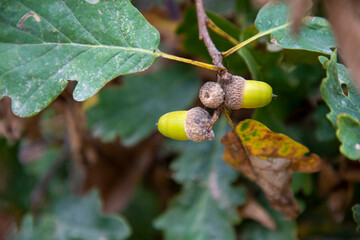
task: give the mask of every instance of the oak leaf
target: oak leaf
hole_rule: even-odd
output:
[[[223,137],[222,142],[225,146],[225,151],[223,157],[227,163],[246,175],[250,179],[256,182],[258,186],[262,189],[273,208],[295,219],[301,211],[295,199],[291,187],[292,175],[296,172],[312,173],[320,170],[321,166],[321,160],[319,156],[315,154],[307,155],[309,151],[306,147],[286,136],[286,135],[275,133],[262,124],[254,120],[248,119],[239,123],[236,128],[236,133],[230,131]]]

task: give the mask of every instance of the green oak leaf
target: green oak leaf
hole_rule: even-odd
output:
[[[337,130],[337,137],[341,142],[340,151],[347,157],[353,160],[359,159],[359,148],[358,144],[360,144],[359,130],[360,112],[360,94],[355,84],[351,78],[349,71],[344,65],[337,63],[337,53],[336,50],[329,60],[325,57],[319,57],[319,59],[326,71],[327,75],[323,80],[321,87],[321,93],[324,100],[330,109],[330,113],[326,116]]]
[[[150,66],[158,55],[159,35],[157,30],[149,24],[137,9],[132,6],[129,0],[89,0],[85,1],[69,0],[2,0],[0,6],[0,96],[9,96],[12,100],[12,111],[17,115],[25,117],[33,115],[42,110],[62,92],[67,84],[68,80],[74,80],[78,82],[73,94],[75,100],[82,101],[92,96],[108,82],[119,75],[142,71]]]
[[[360,94],[355,84],[351,78],[350,73],[347,68],[343,65],[337,63],[337,52],[335,51],[331,56],[330,60],[325,57],[319,57],[319,59],[325,69],[326,69],[327,77],[323,79],[321,86],[321,93],[326,103],[329,107],[331,111],[327,116],[334,126],[337,127],[337,118],[340,113],[345,113],[351,116],[356,119],[360,119]],[[343,91],[343,87],[346,88],[346,92]]]
[[[103,216],[100,212],[100,203],[98,194],[95,191],[83,197],[75,197],[69,196],[62,199],[57,203],[52,213],[46,213],[39,216],[39,220],[35,225],[31,216],[27,214],[24,218],[21,230],[14,235],[12,239],[21,240],[35,240],[42,239],[65,240],[73,239],[82,240],[97,240],[101,239],[116,240],[126,239],[130,235],[130,231],[123,219],[115,215]]]
[[[182,153],[172,165],[175,180],[183,186],[182,192],[174,200],[167,211],[155,221],[155,226],[164,231],[165,239],[172,240],[194,239],[201,240],[232,240],[236,239],[234,230],[232,225],[239,221],[239,217],[237,216],[236,207],[245,202],[245,192],[243,188],[231,186],[231,183],[237,178],[238,173],[230,167],[222,160],[222,156],[224,148],[220,142],[221,138],[216,138],[213,140],[195,144],[191,142],[177,142],[171,145]],[[216,136],[223,136],[227,131],[227,123],[224,118],[220,118],[216,124],[215,133]]]
[[[289,16],[289,9],[287,3],[268,3],[260,10],[255,21],[255,25],[260,32],[264,32],[269,31],[271,34],[271,38],[276,40],[272,42],[283,48],[292,49],[301,49],[323,53],[330,54],[334,51],[330,49],[336,46],[330,25],[324,18],[318,17],[307,17],[304,22],[297,35],[293,36],[291,32],[288,16]]]
[[[160,116],[168,112],[179,110],[186,110],[191,104],[197,95],[200,87],[200,81],[197,80],[196,74],[192,67],[182,64],[175,64],[171,66],[148,74],[140,74],[132,76],[128,76],[124,78],[124,85],[121,87],[113,87],[105,89],[99,94],[99,103],[87,112],[89,126],[95,136],[99,136],[105,141],[114,140],[117,135],[121,136],[123,145],[131,145],[135,144],[152,133],[156,128],[156,124]],[[127,106],[125,108],[118,106]]]
[[[344,155],[353,160],[360,160],[360,124],[359,120],[355,119],[349,115],[347,114],[340,114],[338,117],[337,123],[338,125],[337,136],[342,143],[341,147],[340,145],[340,150]]]

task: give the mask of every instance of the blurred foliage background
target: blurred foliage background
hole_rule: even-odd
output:
[[[11,113],[9,98],[0,99],[0,239],[131,239],[135,240],[180,239],[359,239],[351,209],[359,200],[360,163],[345,158],[339,151],[339,142],[335,134],[335,129],[326,117],[329,110],[320,93],[320,84],[326,73],[318,59],[318,54],[309,51],[282,49],[268,43],[268,38],[264,37],[244,48],[242,54],[252,57],[256,64],[257,79],[269,82],[277,96],[269,106],[255,110],[241,110],[232,112],[231,117],[235,123],[248,118],[252,118],[264,124],[273,131],[284,134],[304,145],[323,159],[323,167],[318,174],[295,173],[291,187],[301,208],[301,215],[295,220],[290,220],[270,207],[259,187],[225,163],[221,158],[225,148],[219,141],[230,128],[224,118],[220,118],[215,126],[215,140],[201,143],[179,142],[166,139],[157,132],[155,124],[160,116],[169,111],[182,110],[201,105],[197,96],[201,83],[216,79],[215,73],[179,63],[158,59],[151,68],[142,73],[116,78],[95,96],[83,102],[76,102],[71,95],[75,84],[70,84],[57,100],[39,114],[24,120]],[[161,34],[160,50],[179,56],[205,61],[211,61],[203,42],[199,41],[195,9],[192,2],[187,0],[133,0],[133,4]],[[215,23],[234,38],[244,40],[255,34],[256,30],[253,24],[263,2],[246,0],[207,0],[205,5],[209,16]],[[223,62],[231,73],[252,79],[253,75],[241,55],[233,54]],[[230,42],[210,31],[213,40],[221,52],[233,46]],[[313,15],[322,16],[324,11],[320,3],[313,8]]]

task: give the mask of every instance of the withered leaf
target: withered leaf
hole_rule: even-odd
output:
[[[250,197],[247,201],[238,211],[241,217],[244,218],[248,218],[258,222],[265,227],[271,230],[275,230],[277,227],[275,222],[271,215],[267,212],[267,210],[252,197]]]
[[[223,157],[225,161],[236,169],[244,173],[250,179],[258,184],[263,190],[266,196],[273,208],[286,214],[295,219],[300,212],[299,204],[298,206],[290,186],[292,178],[293,172],[304,172],[309,173],[319,171],[321,167],[321,158],[315,154],[307,155],[309,151],[306,147],[300,144],[288,137],[282,134],[275,133],[262,124],[254,120],[248,119],[239,123],[236,128],[236,134],[233,132],[229,132],[223,137],[222,142],[226,147]]]

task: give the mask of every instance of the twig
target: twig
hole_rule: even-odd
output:
[[[199,30],[199,39],[203,41],[212,59],[213,64],[220,69],[217,73],[217,80],[221,85],[223,78],[227,78],[229,74],[223,64],[223,60],[222,53],[218,50],[210,37],[207,27],[207,23],[209,20],[206,14],[203,3],[203,0],[196,0],[195,4],[196,6],[197,17]],[[219,116],[221,112],[221,109],[217,109],[213,114],[210,128],[212,128]]]
[[[218,119],[221,113],[222,106],[221,108],[221,106],[217,108],[214,112],[211,120],[210,129],[212,128],[215,123]]]
[[[212,59],[213,64],[221,69],[219,73],[220,77],[227,72],[225,67],[224,67],[222,62],[223,58],[221,52],[217,49],[215,45],[211,39],[206,24],[208,20],[208,18],[205,12],[203,2],[202,0],[196,0],[195,5],[196,3],[197,17],[199,29],[199,39],[204,41],[204,43]]]

